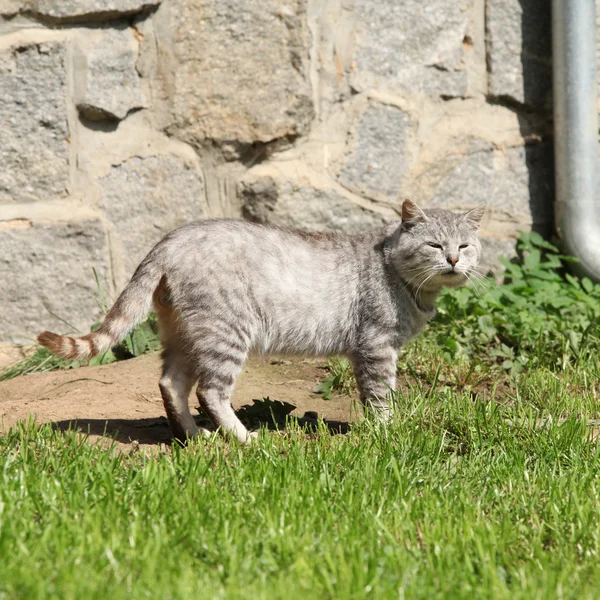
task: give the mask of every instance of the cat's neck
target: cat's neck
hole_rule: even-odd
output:
[[[410,292],[412,293],[416,303],[420,310],[424,312],[431,312],[435,310],[435,302],[440,293],[441,290],[433,290],[435,291],[427,290],[428,291],[420,290],[419,292],[415,292],[409,285]]]
[[[417,289],[403,278],[397,271],[393,265],[390,265],[395,272],[396,284],[405,290],[403,294],[408,294],[415,304],[418,309],[424,313],[428,314],[430,318],[435,314],[435,302],[441,291],[441,289]]]

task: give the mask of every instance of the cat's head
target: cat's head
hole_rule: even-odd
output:
[[[437,292],[443,287],[456,287],[462,285],[475,275],[481,252],[481,246],[478,236],[478,230],[486,209],[486,205],[481,205],[465,213],[459,214],[440,209],[422,210],[412,201],[405,200],[402,207],[402,223],[395,233],[393,241],[391,258],[402,279],[416,292]]]

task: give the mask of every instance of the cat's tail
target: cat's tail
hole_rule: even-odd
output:
[[[46,330],[37,337],[38,342],[57,356],[69,359],[83,359],[90,358],[111,348],[126,336],[136,324],[143,320],[152,307],[153,294],[159,284],[163,274],[155,263],[145,260],[139,267],[108,313],[102,324],[93,332],[77,338],[59,335]]]

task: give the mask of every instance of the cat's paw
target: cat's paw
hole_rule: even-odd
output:
[[[249,445],[253,443],[257,443],[254,441],[257,440],[259,433],[256,431],[252,431],[247,433],[246,439],[245,441],[246,445]]]
[[[384,405],[377,406],[371,406],[365,411],[365,415],[371,422],[384,425],[390,423],[393,419],[394,414],[393,410],[390,406]]]

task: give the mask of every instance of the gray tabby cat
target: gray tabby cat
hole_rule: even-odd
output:
[[[43,331],[37,340],[54,353],[65,358],[89,358],[114,346],[154,307],[158,317],[163,348],[163,370],[159,385],[171,430],[176,438],[183,441],[199,432],[188,406],[188,395],[196,382],[199,403],[216,425],[246,443],[253,437],[235,415],[229,402],[235,382],[250,351],[319,355],[347,355],[352,361],[363,406],[386,418],[387,410],[386,396],[395,386],[397,349],[422,330],[434,314],[434,302],[443,286],[458,287],[475,274],[481,248],[477,232],[486,207],[482,206],[460,215],[442,210],[422,210],[408,199],[402,205],[402,221],[365,235],[307,233],[235,220],[207,220],[186,225],[166,235],[144,259],[99,328],[94,332],[77,339]]]

